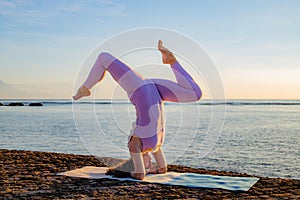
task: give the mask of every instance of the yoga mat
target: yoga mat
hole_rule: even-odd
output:
[[[241,177],[221,176],[201,174],[189,173],[168,172],[165,174],[159,174],[147,175],[142,181],[144,182],[164,184],[171,185],[177,185],[190,187],[201,188],[216,188],[229,190],[236,191],[247,191],[260,179],[253,177]],[[118,180],[123,181],[127,180],[132,181],[141,181],[135,179],[129,178],[119,178],[113,177],[109,175],[105,175],[108,168],[106,167],[101,167],[88,166],[81,168],[57,174],[66,176],[83,178],[94,179],[100,179],[105,178]]]

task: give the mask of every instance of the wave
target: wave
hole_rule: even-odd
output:
[[[29,105],[31,103],[41,103],[46,106],[47,105],[64,105],[81,104],[117,104],[130,104],[130,102],[120,101],[80,101],[76,102],[72,101],[65,100],[67,101],[56,101],[52,100],[48,101],[40,100],[5,100],[1,101],[0,99],[0,103],[4,104],[2,105],[7,105],[12,102],[21,103],[25,106]]]
[[[235,106],[252,105],[300,105],[300,102],[226,102],[216,103],[210,102],[212,103],[199,103],[199,105],[228,105]]]

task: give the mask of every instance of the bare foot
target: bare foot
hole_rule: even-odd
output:
[[[77,100],[85,96],[89,96],[91,94],[89,89],[83,85],[78,89],[76,96],[75,94],[73,97],[74,98],[72,99]]]
[[[171,65],[175,63],[176,61],[176,59],[172,52],[165,47],[163,45],[161,40],[159,40],[158,43],[158,49],[162,54],[162,62],[165,64],[171,64]]]

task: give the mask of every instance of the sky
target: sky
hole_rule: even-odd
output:
[[[300,14],[300,1],[296,0],[225,0],[194,0],[184,1],[180,0],[148,1],[130,0],[126,1],[112,0],[75,0],[71,1],[63,0],[54,1],[24,0],[0,0],[0,80],[26,93],[19,92],[19,96],[11,96],[0,89],[0,98],[21,98],[70,99],[73,93],[74,85],[81,65],[89,54],[97,45],[111,37],[125,31],[147,27],[155,27],[177,31],[189,37],[202,46],[215,65],[223,84],[226,99],[300,99]],[[108,94],[111,89],[107,83],[101,86],[101,94],[98,98],[109,98]],[[204,98],[211,98],[204,91]]]

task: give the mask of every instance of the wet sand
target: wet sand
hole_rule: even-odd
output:
[[[248,192],[236,192],[219,189],[191,188],[180,186],[170,186],[166,185],[104,179],[97,180],[76,178],[55,175],[58,173],[87,166],[111,166],[118,162],[116,159],[106,158],[97,158],[90,156],[56,153],[13,150],[0,150],[0,168],[1,172],[0,181],[0,198],[3,199],[300,199],[300,180],[259,177],[260,179]],[[188,172],[217,175],[244,176],[252,176],[247,174],[241,174],[233,172],[226,172],[192,168],[188,167],[173,165],[168,166],[168,171],[184,172]]]

